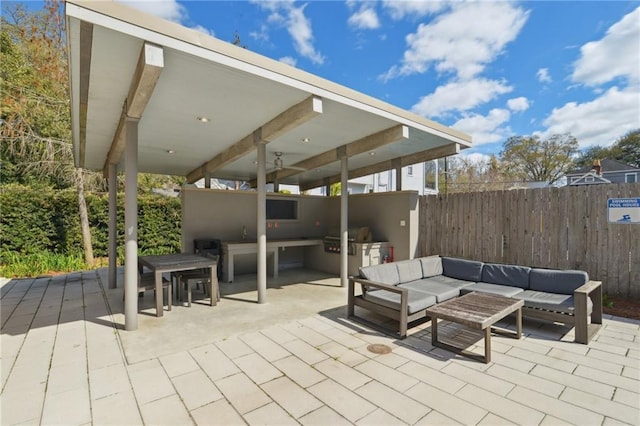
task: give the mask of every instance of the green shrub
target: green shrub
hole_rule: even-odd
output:
[[[7,185],[0,190],[0,204],[1,212],[0,229],[1,249],[21,253],[36,253],[42,251],[55,250],[58,238],[55,222],[56,212],[54,201],[54,194],[52,190],[43,188],[33,189],[18,185]]]
[[[45,188],[35,188],[19,185],[5,185],[0,188],[0,243],[3,271],[10,267],[30,269],[25,265],[32,262],[34,272],[23,276],[44,273],[40,264],[51,265],[59,264],[61,268],[65,268],[65,261],[75,265],[76,256],[81,256],[83,249],[77,195],[73,190],[56,191]],[[171,198],[150,194],[138,195],[138,245],[140,254],[161,254],[179,252],[181,248],[181,203],[179,198]],[[100,258],[108,256],[108,194],[100,193],[85,193],[94,257]],[[117,242],[119,263],[122,264],[124,257],[124,194],[117,194]],[[43,256],[23,257],[27,254],[40,254]]]
[[[38,253],[20,254],[13,252],[3,250],[0,255],[2,262],[0,269],[0,276],[7,277],[27,277],[43,275],[59,272],[69,272],[88,269],[83,257],[82,253],[68,254],[55,253],[44,251]]]

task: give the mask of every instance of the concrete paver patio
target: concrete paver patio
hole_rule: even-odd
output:
[[[574,344],[571,328],[524,319],[524,338],[493,337],[493,361],[486,365],[431,346],[428,322],[414,328],[403,341],[345,318],[346,290],[337,286],[338,280],[308,272],[287,272],[269,286],[267,305],[255,305],[255,281],[250,277],[222,287],[223,298],[216,308],[196,303],[191,308],[176,306],[162,318],[153,317],[143,308],[138,332],[122,331],[122,289],[106,290],[104,270],[33,279],[11,280],[2,284],[2,365],[1,424],[68,424],[326,424],[577,424],[581,425],[640,424],[640,321],[606,317],[602,329],[589,345]],[[455,324],[443,323],[441,336],[482,352],[482,336]],[[385,355],[367,350],[372,342],[386,345],[393,350]],[[144,308],[152,304],[151,292],[141,300]],[[500,325],[513,328],[513,321],[507,320]]]

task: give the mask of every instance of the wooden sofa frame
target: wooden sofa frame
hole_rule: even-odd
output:
[[[418,311],[410,315],[408,313],[408,289],[372,281],[357,277],[350,277],[348,287],[348,317],[362,321],[371,322],[355,315],[355,305],[399,322],[399,338],[406,338],[409,322],[428,317],[426,309]],[[602,281],[589,281],[574,291],[574,314],[570,314],[529,307],[522,307],[522,315],[527,317],[564,323],[575,327],[575,343],[587,344],[601,327],[603,314],[602,307]],[[364,299],[363,295],[366,294],[367,288],[381,289],[400,294],[401,302],[399,311]],[[592,299],[593,306],[591,316],[591,322],[589,323],[587,304],[588,296]],[[362,286],[362,295],[355,295],[356,282]]]

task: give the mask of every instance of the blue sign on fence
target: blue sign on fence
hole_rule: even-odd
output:
[[[617,223],[640,224],[640,198],[613,198],[608,200],[608,222]]]

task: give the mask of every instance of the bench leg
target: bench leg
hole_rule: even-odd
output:
[[[349,280],[348,285],[348,304],[347,313],[348,317],[353,317],[355,312],[354,306],[355,302],[354,300],[355,296],[354,291],[355,293],[355,283],[351,280]]]
[[[433,316],[432,318],[431,316],[431,340],[432,346],[436,346],[436,345],[438,341],[438,331],[437,327],[438,323],[437,317]]]
[[[588,293],[577,293],[574,295],[575,311],[575,339],[576,343],[587,344],[599,329],[602,323],[602,288],[599,286]],[[587,311],[587,298],[591,298],[593,306],[591,315],[589,324],[589,317]]]
[[[484,357],[484,362],[488,364],[491,360],[491,327],[489,326],[484,329],[484,343],[485,347],[484,352],[485,352]]]
[[[401,306],[402,311],[400,313],[399,326],[399,330],[400,338],[402,339],[406,338],[407,334],[408,324],[408,316],[407,309],[402,309],[402,307]]]

